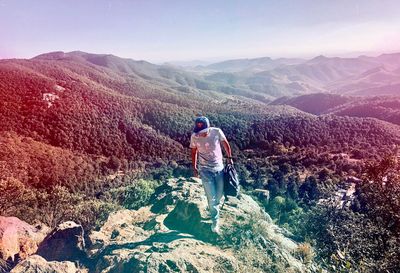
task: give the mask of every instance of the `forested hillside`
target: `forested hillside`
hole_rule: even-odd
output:
[[[22,137],[31,138],[37,142],[61,148],[76,154],[83,154],[86,158],[91,157],[107,165],[111,158],[116,158],[123,163],[125,169],[141,161],[152,162],[157,159],[178,161],[187,159],[187,149],[193,120],[197,112],[206,112],[213,124],[222,128],[238,151],[255,147],[260,148],[267,147],[274,142],[300,147],[334,145],[346,143],[352,147],[362,149],[362,144],[378,143],[382,148],[395,142],[398,136],[384,130],[384,125],[376,121],[333,117],[325,118],[314,117],[284,106],[270,106],[239,101],[229,96],[222,95],[223,102],[218,101],[196,89],[195,96],[180,95],[178,90],[171,88],[171,99],[159,97],[156,92],[166,94],[164,85],[159,86],[132,73],[121,73],[80,60],[61,59],[45,60],[41,57],[33,60],[9,61],[2,61],[1,66],[1,124],[2,132],[13,132]],[[129,84],[128,80],[133,77],[138,77],[142,84],[142,91],[135,85]],[[141,92],[145,94],[149,91],[157,90],[147,98],[137,94]],[[96,172],[104,173],[104,169]]]

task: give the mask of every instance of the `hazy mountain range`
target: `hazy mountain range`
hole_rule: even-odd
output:
[[[357,58],[331,58],[319,56],[310,60],[288,59],[279,59],[273,60],[269,58],[234,60],[210,65],[202,68],[206,79],[230,85],[234,87],[256,91],[267,97],[279,97],[283,95],[298,95],[319,92],[324,92],[353,95],[397,95],[400,79],[400,54],[384,54],[377,57],[361,56]]]
[[[272,59],[268,57],[249,59],[228,60],[203,66],[183,66],[167,64],[157,65],[144,61],[137,61],[121,58],[111,55],[90,54],[82,52],[73,52],[69,53],[55,52],[38,56],[33,59],[51,60],[58,59],[80,61],[86,61],[93,64],[109,68],[116,72],[120,72],[134,75],[168,85],[179,90],[189,90],[193,88],[209,92],[218,97],[222,94],[239,96],[243,98],[265,102],[284,96],[293,96],[321,92],[361,96],[380,95],[397,95],[400,84],[400,54],[385,54],[375,57],[362,56],[355,58],[341,58],[337,57],[331,58],[319,56],[309,60],[284,58]]]

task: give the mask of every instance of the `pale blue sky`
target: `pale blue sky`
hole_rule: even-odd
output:
[[[321,54],[330,55],[343,55],[355,52],[384,52],[400,50],[400,1],[350,0],[337,1],[331,0],[292,0],[260,1],[262,0],[230,1],[206,0],[199,1],[181,0],[154,1],[150,0],[117,0],[113,1],[97,0],[0,0],[0,58],[29,58],[42,53],[52,51],[68,51],[79,50],[96,53],[110,53],[119,56],[156,62],[190,60],[210,60],[266,56],[277,57],[309,57]]]

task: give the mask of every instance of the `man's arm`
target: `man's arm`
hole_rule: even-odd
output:
[[[228,163],[232,164],[233,163],[232,156],[231,148],[229,142],[226,140],[222,140],[221,143],[222,143],[225,150],[226,154],[228,158]]]
[[[197,148],[192,148],[191,151],[192,165],[193,169],[193,173],[194,177],[198,177],[199,175],[198,176],[197,161],[197,156],[198,152]]]

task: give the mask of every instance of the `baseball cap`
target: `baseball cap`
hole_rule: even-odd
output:
[[[193,131],[194,133],[198,133],[203,130],[211,126],[210,125],[208,118],[204,116],[199,116],[201,117],[197,117],[195,121],[195,125]]]

